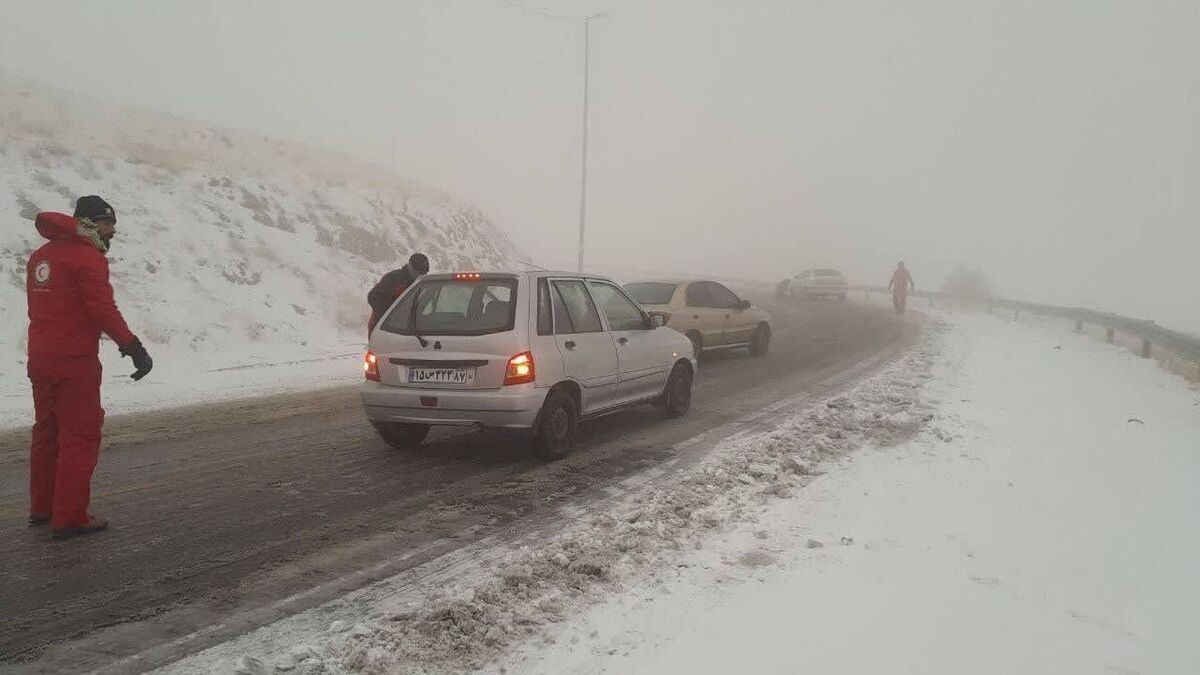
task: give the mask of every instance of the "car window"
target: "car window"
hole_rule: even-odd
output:
[[[602,332],[600,317],[596,308],[582,281],[563,281],[552,282],[555,292],[554,302],[555,330],[557,334],[569,334]]]
[[[481,329],[491,331],[510,323],[510,317],[513,313],[514,306],[512,290],[509,286],[495,285],[485,285],[483,292],[480,296],[480,318],[478,322]]]
[[[388,315],[380,327],[384,331],[402,334],[456,335],[480,335],[513,330],[515,307],[511,300],[515,295],[516,281],[511,279],[481,279],[467,280],[435,279],[420,282]]]
[[[554,329],[556,334],[571,334],[576,332],[566,304],[556,284],[551,291],[553,310],[553,317]]]
[[[474,291],[472,285],[464,284],[440,284],[431,288],[427,287],[427,292],[420,294],[420,315],[426,317],[438,314],[449,314],[463,316],[467,314]]]
[[[677,288],[678,284],[655,282],[639,282],[626,285],[625,289],[640,303],[644,305],[665,305],[670,304]]]
[[[741,299],[735,294],[727,288],[717,283],[710,283],[710,293],[714,302],[712,306],[725,309],[736,308],[741,305]]]
[[[694,282],[688,286],[686,293],[686,304],[690,307],[712,307],[712,300],[708,288],[709,284],[706,282]]]
[[[646,319],[641,309],[616,287],[606,282],[589,282],[596,298],[603,310],[608,321],[610,330],[616,331],[642,330],[646,328]]]

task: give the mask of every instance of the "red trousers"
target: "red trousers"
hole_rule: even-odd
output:
[[[907,292],[900,292],[898,291],[893,293],[893,299],[895,311],[902,314],[906,312],[907,296]]]
[[[27,371],[32,383],[35,412],[35,422],[32,433],[30,471],[31,514],[52,516],[52,528],[61,529],[87,524],[91,482],[98,458],[104,414],[100,399],[102,368],[98,357],[72,357],[31,360]]]

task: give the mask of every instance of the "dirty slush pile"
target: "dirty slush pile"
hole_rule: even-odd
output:
[[[361,623],[333,622],[323,647],[300,645],[270,665],[247,656],[234,669],[239,673],[297,672],[307,675],[348,673],[393,674],[460,672],[480,668],[518,642],[540,637],[551,640],[549,626],[562,621],[569,610],[594,601],[653,570],[662,568],[688,548],[700,548],[702,538],[755,516],[772,500],[787,498],[818,474],[820,462],[865,446],[884,447],[907,440],[933,418],[932,408],[918,398],[937,352],[937,327],[909,355],[844,394],[800,411],[773,430],[734,439],[670,484],[628,497],[623,506],[586,520],[539,548],[516,550],[493,577],[437,593],[420,607],[368,619]]]

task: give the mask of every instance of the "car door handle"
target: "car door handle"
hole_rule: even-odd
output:
[[[576,347],[576,343],[577,342],[568,340],[564,343],[564,347],[569,350],[574,350]]]
[[[618,343],[622,345],[626,345],[629,341],[627,337],[622,337],[618,339]]]

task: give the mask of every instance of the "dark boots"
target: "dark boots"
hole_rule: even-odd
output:
[[[63,529],[53,529],[53,535],[54,539],[61,540],[102,531],[108,527],[108,522],[105,518],[97,516],[90,516],[87,523]]]

